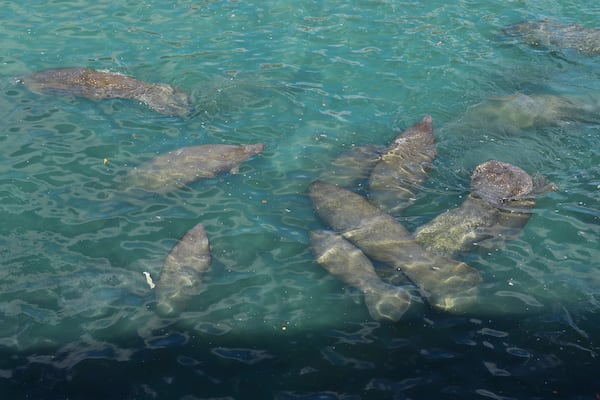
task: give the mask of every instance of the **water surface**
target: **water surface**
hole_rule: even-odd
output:
[[[170,1],[82,1],[2,2],[1,20],[0,141],[0,322],[0,387],[7,398],[90,399],[219,398],[328,399],[489,398],[498,399],[597,398],[598,357],[600,178],[600,128],[594,120],[573,118],[554,125],[516,130],[466,119],[469,108],[488,99],[518,93],[594,97],[600,87],[598,58],[567,50],[531,47],[501,33],[503,26],[524,20],[549,18],[600,28],[600,10],[584,1],[434,2],[398,1]],[[307,184],[329,171],[333,157],[357,145],[385,143],[426,114],[433,115],[438,155],[425,187],[401,220],[410,231],[465,199],[472,169],[479,163],[495,158],[550,178],[561,190],[542,195],[520,237],[494,252],[472,252],[460,258],[482,273],[481,302],[472,312],[448,316],[416,301],[402,320],[392,325],[371,320],[359,293],[330,276],[315,263],[309,248],[308,230],[322,227],[306,195]],[[149,82],[166,82],[190,93],[195,109],[189,118],[164,116],[127,99],[96,101],[31,93],[16,78],[39,69],[83,66],[124,73]],[[165,194],[133,190],[122,182],[129,169],[163,152],[202,143],[265,143],[265,153],[241,165],[239,174],[223,174]],[[159,319],[154,312],[156,301],[141,272],[158,277],[164,258],[179,238],[200,221],[206,228],[214,258],[204,286],[178,318]]]

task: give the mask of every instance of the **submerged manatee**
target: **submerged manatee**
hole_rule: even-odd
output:
[[[31,90],[37,92],[54,93],[72,95],[98,100],[102,99],[119,98],[136,100],[147,105],[155,111],[162,114],[184,116],[190,112],[189,98],[187,94],[167,84],[159,83],[148,83],[121,74],[108,71],[102,71],[85,68],[57,68],[35,72],[19,79]]]
[[[262,152],[264,146],[260,144],[242,145],[208,144],[181,148],[158,156],[131,170],[127,179],[128,184],[149,190],[169,190],[203,178],[209,178],[223,172],[236,173],[240,163],[251,157]]]
[[[400,134],[383,152],[379,160],[371,172],[368,183],[369,187],[369,199],[383,210],[391,214],[396,215],[411,204],[425,179],[436,154],[431,116],[425,116],[423,119]]]
[[[365,302],[372,318],[380,320],[398,321],[410,306],[410,294],[403,288],[391,285],[382,281],[375,271],[371,262],[362,251],[346,240],[340,235],[331,231],[320,230],[310,232],[311,245],[317,261],[324,269],[344,282],[360,290],[364,295]]]
[[[356,183],[368,178],[372,170],[379,160],[382,153],[385,149],[385,146],[379,145],[363,145],[354,147],[349,150],[342,153],[332,160],[330,168],[320,175],[320,180],[330,183],[346,187],[352,187]]]
[[[430,253],[412,238],[409,232],[391,216],[385,213],[361,196],[351,191],[320,181],[314,181],[309,186],[309,194],[318,216],[371,258],[387,264],[393,273],[406,275],[419,289],[422,295],[433,306],[439,309],[457,312],[474,300],[481,278],[478,272],[466,264]]]
[[[502,247],[505,242],[518,236],[530,217],[532,209],[535,205],[534,194],[556,189],[553,185],[542,177],[535,179],[522,169],[511,164],[493,160],[477,165],[471,177],[471,192],[463,204],[440,215],[428,223],[418,228],[414,234],[415,239],[429,251],[451,257],[460,252],[473,250],[475,246],[489,249]]]
[[[574,96],[562,96],[547,94],[526,95],[521,93],[512,95],[493,98],[469,107],[463,118],[463,123],[468,126],[488,129],[493,128],[511,133],[529,128],[548,126],[560,126],[575,121],[598,121],[599,106],[598,101],[592,98],[582,98]]]
[[[182,237],[165,259],[159,280],[156,284],[157,298],[157,312],[164,316],[176,314],[182,311],[190,297],[198,293],[202,277],[209,267],[211,258],[208,238],[202,224],[197,224]]]
[[[591,55],[596,54],[600,54],[600,30],[576,25],[563,24],[555,21],[545,20],[539,21],[527,21],[514,24],[505,27],[503,31],[507,34],[521,37],[523,41],[532,46],[554,47],[564,49],[573,49],[583,54]]]

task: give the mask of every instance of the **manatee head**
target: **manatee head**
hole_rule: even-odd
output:
[[[526,172],[520,168],[511,164],[495,160],[491,160],[477,166],[474,171],[471,178],[471,192],[474,197],[480,198],[493,205],[499,205],[511,200],[519,200],[531,197],[534,186],[532,177]]]

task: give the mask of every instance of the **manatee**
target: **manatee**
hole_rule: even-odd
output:
[[[371,262],[362,251],[335,232],[324,230],[310,232],[311,245],[317,261],[324,269],[344,282],[360,290],[364,295],[365,303],[372,318],[376,320],[383,320],[398,321],[410,306],[410,295],[406,289],[383,282],[376,272]]]
[[[317,180],[312,182],[309,186],[308,192],[317,213],[321,219],[366,254],[369,258],[385,263],[392,274],[400,274],[407,277],[419,288],[422,295],[433,307],[444,310],[458,312],[475,299],[481,278],[479,272],[462,262],[458,262],[429,252],[412,238],[409,232],[391,216],[372,204],[361,196],[349,190]]]
[[[600,29],[588,28],[577,25],[563,24],[555,21],[545,20],[539,20],[537,21],[526,21],[506,26],[503,30],[505,34],[519,37],[527,44],[533,46],[541,46],[551,48],[568,49],[572,49],[586,55],[600,54]]]
[[[459,253],[472,250],[476,247],[485,249],[502,248],[505,242],[517,237],[527,222],[535,205],[535,195],[544,191],[557,189],[554,185],[541,176],[533,177],[520,168],[511,164],[495,160],[491,160],[476,166],[471,178],[471,193],[461,205],[442,214],[416,230],[414,234],[415,240],[432,253],[453,257]]]
[[[492,98],[468,108],[463,118],[463,123],[468,126],[487,129],[491,127],[508,132],[516,132],[523,129],[548,126],[562,126],[574,121],[584,122],[589,121],[598,121],[598,114],[600,108],[593,98],[582,98],[574,96],[563,96],[548,94],[541,94],[529,95],[521,93],[511,95]]]
[[[183,310],[191,297],[198,293],[202,277],[209,267],[211,258],[208,238],[202,224],[197,224],[184,235],[172,249],[165,259],[159,280],[156,284],[156,292],[158,302],[156,312],[164,316],[177,314]]]
[[[331,167],[320,176],[320,180],[330,183],[346,187],[354,186],[356,183],[368,178],[372,170],[379,160],[382,153],[386,147],[381,145],[368,144],[360,146],[353,147],[349,150],[343,152],[333,159],[331,163]]]
[[[85,68],[58,68],[56,69],[48,69],[32,73],[19,79],[31,90],[37,92],[78,96],[96,100],[114,98],[133,99],[145,104],[158,113],[169,115],[186,116],[190,111],[189,98],[187,94],[167,84],[161,83],[148,83],[115,72],[96,70]]]
[[[163,190],[167,191],[202,178],[211,178],[223,172],[237,173],[239,165],[249,158],[263,151],[263,144],[236,145],[218,144],[208,144],[181,148],[158,156],[130,170],[127,179],[128,184],[148,190]]]
[[[426,177],[436,153],[431,116],[425,116],[418,122],[400,134],[383,152],[379,160],[372,170],[368,181],[369,191],[369,199],[383,210],[393,215],[397,215],[414,201],[415,196]]]

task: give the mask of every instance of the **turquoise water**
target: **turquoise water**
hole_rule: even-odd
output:
[[[83,399],[209,398],[346,399],[492,398],[499,399],[596,398],[600,388],[597,378],[600,298],[600,128],[592,118],[578,118],[577,111],[556,123],[520,129],[468,112],[485,100],[518,93],[578,96],[594,111],[600,80],[597,57],[555,48],[531,47],[501,33],[504,25],[543,17],[600,28],[600,10],[586,1],[519,1],[403,2],[399,1],[301,2],[267,0],[256,3],[229,1],[99,1],[3,2],[1,10],[0,141],[0,386],[4,398]],[[402,320],[393,324],[371,320],[359,293],[330,276],[312,260],[307,231],[322,227],[306,195],[307,183],[329,172],[333,158],[356,145],[385,143],[426,114],[433,116],[438,155],[425,187],[400,221],[411,230],[462,202],[468,192],[470,172],[478,164],[491,158],[513,163],[529,172],[543,174],[560,188],[539,197],[533,215],[519,238],[496,251],[466,253],[461,259],[481,272],[483,279],[479,307],[462,315],[446,315],[416,302]],[[74,66],[117,71],[149,82],[166,82],[190,93],[195,111],[189,118],[163,116],[133,101],[117,99],[99,101],[35,94],[16,81],[19,76],[42,69]],[[224,174],[169,193],[133,191],[122,183],[129,169],[157,155],[180,147],[206,143],[265,143],[265,153],[241,165],[238,175]],[[160,320],[154,312],[155,300],[141,272],[148,271],[157,280],[164,258],[179,238],[200,221],[207,229],[213,260],[203,288],[178,318]]]

